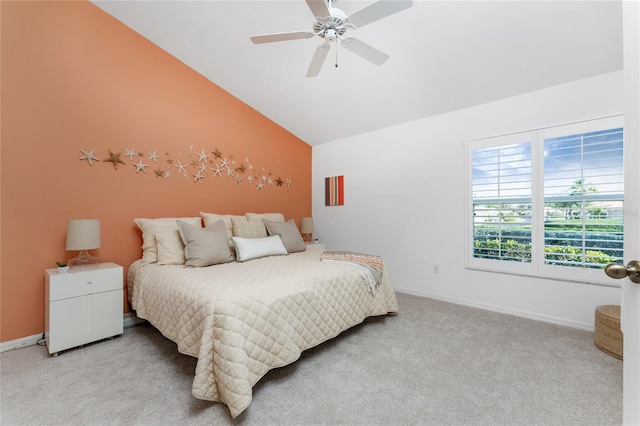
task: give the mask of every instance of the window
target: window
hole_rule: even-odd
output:
[[[609,283],[601,270],[608,263],[621,262],[623,258],[623,173],[622,117],[608,118],[468,142],[468,203],[469,221],[467,267],[478,269],[595,283]]]

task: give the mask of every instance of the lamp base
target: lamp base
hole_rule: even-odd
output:
[[[81,250],[78,256],[68,261],[68,265],[71,269],[80,268],[86,268],[97,267],[100,263],[98,258],[90,255],[86,250]]]
[[[311,233],[302,233],[301,236],[303,237],[303,241],[306,243],[309,243],[313,241]]]

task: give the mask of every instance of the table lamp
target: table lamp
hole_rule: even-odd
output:
[[[78,256],[68,261],[69,268],[84,267],[96,267],[99,263],[99,258],[89,255],[88,250],[100,248],[101,244],[100,219],[72,219],[68,221],[66,245],[66,251],[81,250]]]
[[[313,218],[311,217],[306,217],[301,219],[301,228],[300,230],[302,235],[305,242],[311,242],[312,240],[312,235],[314,230],[313,225]]]

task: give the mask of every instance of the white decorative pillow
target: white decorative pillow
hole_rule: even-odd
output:
[[[176,221],[181,220],[190,224],[190,225],[200,227],[201,225],[201,217],[187,217],[185,218],[159,218],[155,219],[141,218],[134,219],[134,221],[142,231],[143,244],[142,245],[143,254],[142,259],[144,263],[156,263],[158,260],[156,234],[164,231],[177,230],[178,228]]]
[[[279,235],[281,238],[285,247],[289,253],[301,252],[306,250],[306,246],[293,218],[286,222],[276,222],[265,219],[262,220],[267,229],[269,235]]]
[[[268,256],[279,255],[284,255],[288,254],[286,249],[284,246],[280,237],[276,235],[262,238],[244,238],[235,236],[231,239],[235,247],[237,260],[241,262]]]
[[[233,259],[228,245],[224,221],[220,220],[205,228],[194,227],[185,222],[178,221],[179,232],[185,247],[184,251],[185,259],[185,265],[201,267],[231,262]]]
[[[158,233],[155,235],[157,243],[157,248],[158,264],[177,265],[185,264],[184,246],[178,230],[171,230]]]

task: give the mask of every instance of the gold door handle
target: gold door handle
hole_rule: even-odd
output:
[[[635,283],[640,283],[640,262],[636,260],[631,260],[626,267],[622,264],[615,264],[617,263],[610,264],[605,267],[605,272],[610,278],[620,279],[624,278],[628,276],[631,281]]]

